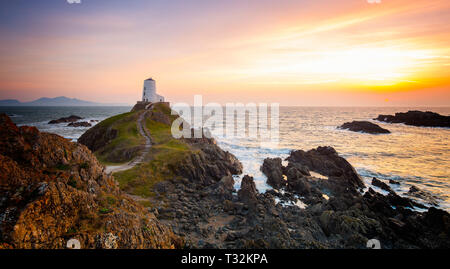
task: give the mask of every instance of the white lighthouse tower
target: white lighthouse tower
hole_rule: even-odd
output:
[[[156,87],[155,80],[154,80],[151,78],[150,78],[144,81],[143,95],[142,100],[144,102],[149,102],[153,103],[160,102],[164,102],[164,97],[156,93]]]

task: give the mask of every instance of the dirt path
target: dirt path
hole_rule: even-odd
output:
[[[152,145],[150,136],[148,133],[146,128],[144,128],[145,124],[145,115],[152,109],[153,105],[152,105],[140,115],[138,120],[137,123],[138,130],[141,136],[145,137],[145,146],[143,151],[133,160],[129,163],[123,164],[124,165],[110,166],[106,166],[105,171],[108,174],[127,170],[132,168],[138,164],[139,164],[143,162],[145,157],[149,152]]]

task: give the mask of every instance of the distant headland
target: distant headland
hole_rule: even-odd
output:
[[[51,98],[44,97],[30,102],[21,102],[15,99],[10,99],[0,100],[0,106],[127,106],[130,104],[108,103],[100,103],[82,100],[74,98],[70,98],[63,96],[59,97]]]

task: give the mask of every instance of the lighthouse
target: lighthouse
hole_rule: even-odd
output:
[[[158,102],[164,102],[164,97],[156,93],[156,84],[154,79],[150,78],[144,81],[143,92],[142,101],[145,102],[157,103]]]

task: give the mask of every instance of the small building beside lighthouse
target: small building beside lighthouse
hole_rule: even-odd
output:
[[[154,79],[150,78],[144,81],[143,92],[142,101],[145,102],[157,103],[158,102],[164,102],[164,97],[156,93],[156,84]]]

